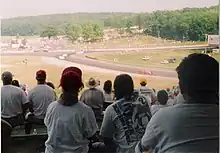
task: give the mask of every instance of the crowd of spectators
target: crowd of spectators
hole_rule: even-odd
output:
[[[208,152],[219,152],[219,146],[219,71],[218,62],[213,58],[204,54],[191,54],[182,60],[176,70],[178,76],[179,82],[178,86],[157,91],[149,87],[146,78],[140,80],[140,87],[135,89],[132,77],[127,74],[121,74],[117,76],[114,81],[108,80],[104,82],[103,89],[100,88],[101,81],[92,77],[85,83],[86,89],[82,91],[84,85],[82,78],[82,71],[76,67],[67,67],[62,73],[59,86],[62,90],[62,94],[58,97],[55,92],[55,87],[53,83],[47,81],[47,74],[43,69],[36,72],[36,78],[37,86],[27,92],[26,86],[13,79],[13,74],[10,72],[3,72],[1,77],[3,84],[1,88],[1,114],[2,124],[8,124],[12,128],[23,125],[26,134],[30,134],[32,124],[41,125],[47,127],[48,138],[45,144],[45,153],[52,153],[71,152],[78,153],[97,152],[134,153],[149,152],[156,153],[193,152],[197,153]]]

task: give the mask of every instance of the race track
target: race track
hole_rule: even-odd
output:
[[[174,70],[157,68],[149,67],[143,68],[125,65],[120,64],[110,63],[102,61],[76,57],[71,56],[69,55],[76,54],[76,51],[66,50],[62,50],[64,51],[44,52],[2,52],[1,55],[4,56],[41,56],[54,57],[58,58],[64,54],[68,54],[67,55],[64,60],[84,65],[88,65],[89,66],[102,68],[112,70],[121,71],[123,72],[150,75],[157,76],[173,78],[176,78],[177,76],[176,72]],[[142,50],[140,51],[155,50],[172,49],[176,48],[175,49],[179,50],[188,48],[193,49],[200,49],[205,47],[196,45],[194,46],[175,46],[165,47],[145,48],[138,48]],[[84,51],[84,53],[93,52],[115,52],[119,51],[119,49],[106,49],[104,50],[98,49],[90,51]],[[130,48],[129,49],[123,48],[125,49],[120,49],[121,50],[135,50]]]

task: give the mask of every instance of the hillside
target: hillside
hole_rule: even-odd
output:
[[[201,41],[205,41],[205,34],[218,34],[219,28],[219,19],[218,17],[219,13],[218,11],[219,5],[206,8],[185,8],[180,10],[170,11],[156,11],[152,13],[87,13],[60,14],[49,15],[45,15],[28,17],[22,17],[7,19],[2,20],[2,26],[1,28],[3,36],[14,36],[18,34],[22,36],[39,35],[44,28],[50,26],[56,26],[60,35],[64,35],[64,29],[68,23],[74,24],[95,23],[99,25],[100,27],[105,28],[107,27],[120,29],[133,26],[137,26],[143,29],[145,34],[163,38],[168,39],[178,40]]]
[[[118,17],[116,18],[132,16],[136,14],[132,13],[74,13],[72,14],[62,14],[44,15],[38,16],[20,17],[8,19],[4,19],[1,21],[2,25],[1,29],[2,31],[2,35],[5,36],[10,36],[17,35],[17,33],[24,36],[27,35],[39,35],[39,34],[43,28],[49,25],[56,25],[62,34],[63,30],[68,23],[82,24],[85,23],[96,23],[103,27],[104,25],[104,21],[109,18],[112,17]]]

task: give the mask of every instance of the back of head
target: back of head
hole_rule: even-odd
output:
[[[144,78],[140,80],[140,85],[142,86],[146,86],[147,84],[147,80]]]
[[[15,87],[20,87],[19,81],[17,80],[13,80],[12,83],[12,85],[17,86]]]
[[[63,72],[60,81],[60,87],[62,87],[63,95],[62,93],[61,98],[63,101],[63,105],[64,105],[68,106],[73,105],[74,101],[77,102],[78,100],[78,94],[80,90],[83,86],[82,79],[82,75],[81,70],[79,71],[74,68],[75,69],[70,68],[66,68]]]
[[[158,90],[157,96],[158,102],[162,105],[166,105],[168,100],[168,93],[164,90],[160,90],[159,92]]]
[[[185,98],[186,97],[187,97],[191,99],[196,99],[196,100],[201,102],[202,103],[218,103],[219,81],[219,63],[213,58],[207,55],[194,53],[183,59],[182,61],[176,69],[177,73],[178,73],[179,85],[181,92]]]
[[[117,100],[122,98],[129,99],[131,98],[134,91],[134,86],[133,81],[131,77],[132,76],[130,76],[126,74],[120,74],[122,75],[118,75],[115,79],[114,84],[114,88],[115,96]]]
[[[46,82],[47,85],[53,89],[55,89],[55,87],[53,83],[51,82]]]
[[[7,85],[12,83],[13,76],[11,72],[7,71],[6,71],[2,73],[1,77],[3,84],[3,85]]]
[[[112,91],[112,82],[110,80],[106,80],[108,81],[105,81],[104,86],[103,88],[106,93],[110,94]]]
[[[40,70],[36,72],[36,80],[40,83],[45,83],[47,75],[46,76],[46,71],[42,70]]]

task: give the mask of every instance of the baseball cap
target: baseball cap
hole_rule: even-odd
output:
[[[46,72],[44,70],[40,70],[36,72],[36,79],[39,80],[45,80],[46,78]]]
[[[79,88],[83,86],[82,79],[82,72],[79,68],[73,67],[75,68],[71,67],[71,68],[69,67],[65,69],[64,70],[61,77],[60,82],[60,88],[61,86],[64,90],[68,90],[72,88]]]
[[[13,78],[13,74],[11,72],[7,71],[6,71],[2,73],[1,79],[4,80],[12,80]]]

